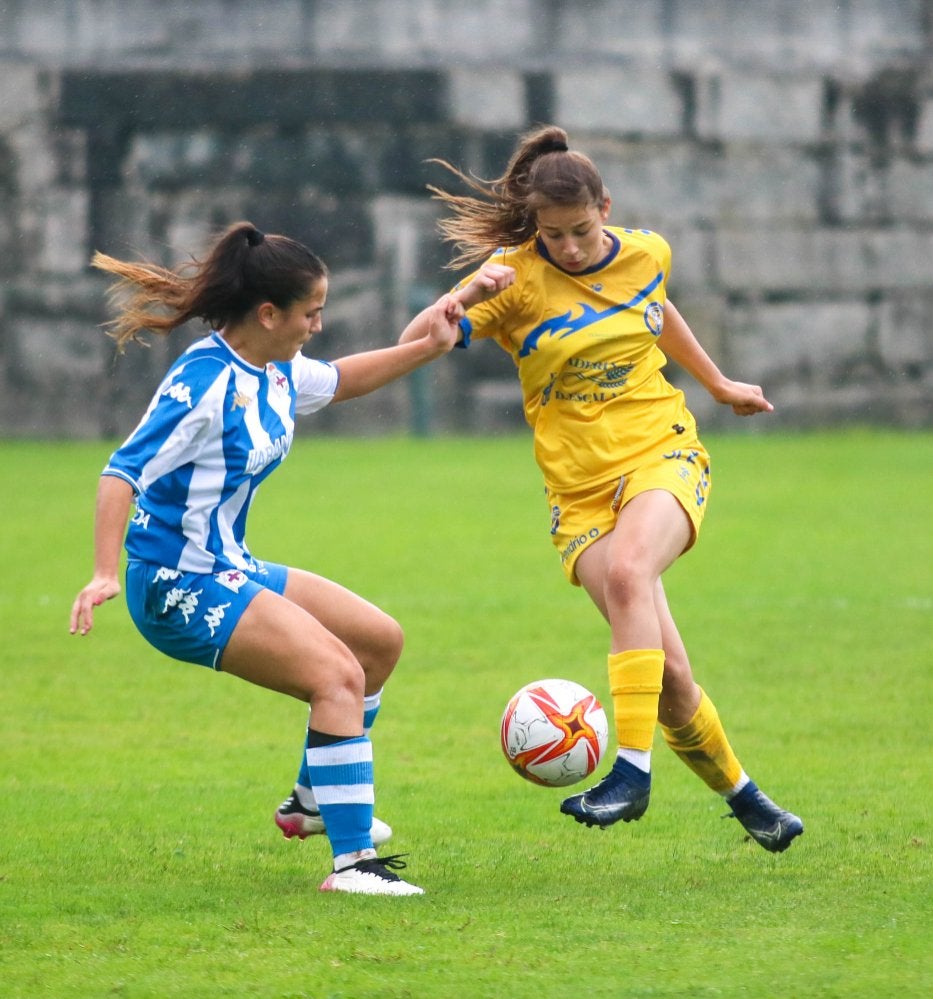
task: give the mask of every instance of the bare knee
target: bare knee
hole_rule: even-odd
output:
[[[395,619],[385,614],[380,630],[380,657],[384,662],[390,663],[389,672],[393,668],[400,658],[404,645],[404,633],[402,627]]]
[[[308,675],[305,697],[313,712],[314,727],[321,731],[338,735],[359,735],[362,731],[363,705],[366,683],[366,677],[362,667],[350,650],[345,648],[337,654],[329,656],[326,662],[318,662]]]
[[[607,568],[604,584],[604,592],[607,605],[614,608],[621,609],[652,600],[655,580],[636,559],[625,557],[616,557]]]
[[[404,644],[404,631],[395,618],[383,613],[372,629],[365,647],[359,651],[359,660],[366,679],[366,693],[371,694],[382,688],[393,671],[401,656]]]

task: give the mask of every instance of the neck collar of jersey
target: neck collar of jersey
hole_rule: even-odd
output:
[[[595,264],[581,271],[568,271],[552,260],[543,241],[539,236],[534,237],[538,253],[554,267],[571,276],[578,277],[594,273],[608,265],[618,254],[621,248],[621,243],[618,237],[607,229],[603,229],[604,234],[609,237],[612,245],[610,249],[602,259]]]
[[[246,360],[233,349],[223,336],[221,331],[212,330],[210,335],[212,339],[224,348],[230,355],[232,360],[249,371],[259,374],[265,372],[265,366],[259,367]]]

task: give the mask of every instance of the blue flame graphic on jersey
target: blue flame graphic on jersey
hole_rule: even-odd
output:
[[[603,320],[634,307],[645,300],[662,282],[664,278],[663,272],[659,272],[653,281],[635,295],[630,301],[614,305],[603,311],[598,311],[583,303],[577,303],[582,311],[578,317],[571,319],[572,311],[567,312],[561,316],[551,318],[534,328],[526,335],[519,352],[519,357],[526,357],[538,347],[539,340],[544,336],[557,336],[562,339]]]

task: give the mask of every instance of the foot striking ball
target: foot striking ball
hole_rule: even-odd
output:
[[[608,739],[608,722],[602,705],[591,692],[576,682],[562,679],[544,679],[521,688],[508,702],[501,720],[501,743],[503,752],[515,772],[531,782],[546,786],[567,786],[585,779],[597,768],[605,751]]]

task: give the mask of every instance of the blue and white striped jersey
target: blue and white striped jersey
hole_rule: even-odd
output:
[[[126,548],[129,557],[184,571],[209,573],[231,568],[253,570],[253,561],[245,542],[246,517],[258,485],[281,463],[292,445],[295,413],[311,413],[329,404],[337,389],[339,373],[333,365],[298,355],[291,361],[257,368],[240,358],[216,332],[194,343],[170,368],[138,426],[109,461],[102,474],[119,476],[131,484],[136,494],[136,510],[127,531]]]

